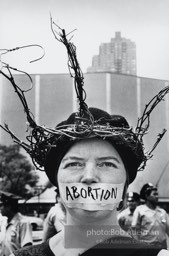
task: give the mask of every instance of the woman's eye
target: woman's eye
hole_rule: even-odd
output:
[[[70,168],[71,167],[82,167],[84,165],[82,163],[78,162],[72,162],[67,164],[66,163],[66,167]]]
[[[117,165],[115,163],[109,162],[103,162],[99,164],[99,167],[110,167],[117,168]]]

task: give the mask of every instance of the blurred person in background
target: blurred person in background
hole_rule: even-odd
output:
[[[35,217],[38,217],[38,213],[36,209],[35,211],[34,209],[33,214]]]
[[[5,237],[6,228],[7,224],[7,217],[6,216],[2,216],[1,211],[0,212],[0,256],[3,256],[2,251],[2,243]]]
[[[46,241],[51,237],[55,235],[59,232],[64,228],[64,226],[66,219],[66,211],[64,206],[61,202],[58,196],[56,194],[56,204],[50,208],[50,209],[45,219],[43,227],[43,241]]]
[[[2,203],[1,210],[2,215],[7,217],[7,223],[6,227],[5,236],[3,237],[2,246],[2,255],[5,256],[9,256],[10,254],[16,250],[25,246],[31,245],[33,244],[32,237],[32,229],[31,225],[18,210],[18,203],[19,197],[13,194],[5,192],[1,192],[1,199]]]
[[[132,223],[132,231],[135,237],[140,240],[153,245],[158,245],[165,249],[166,247],[167,249],[167,235],[169,235],[169,217],[166,211],[158,206],[158,190],[156,186],[155,186],[151,183],[148,183],[144,184],[140,192],[140,198],[144,200],[146,202],[145,203],[137,207],[135,211],[134,211]]]
[[[118,215],[118,221],[121,228],[126,231],[130,231],[131,227],[132,220],[133,218],[133,214],[137,206],[139,205],[140,201],[140,197],[138,193],[134,192],[128,192],[127,195],[126,199],[127,201],[127,208],[121,211]]]

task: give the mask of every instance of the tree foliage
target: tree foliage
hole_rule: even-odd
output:
[[[35,187],[39,179],[39,176],[35,173],[33,165],[29,161],[26,156],[21,153],[19,145],[9,145],[11,146],[0,145],[0,190],[1,190],[13,193],[25,198],[27,198],[33,196],[34,190]]]

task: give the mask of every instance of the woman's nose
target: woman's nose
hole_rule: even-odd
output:
[[[83,175],[81,179],[82,184],[83,183],[86,183],[87,185],[91,185],[90,184],[99,182],[99,179],[97,169],[95,165],[91,163],[87,164],[84,170]]]

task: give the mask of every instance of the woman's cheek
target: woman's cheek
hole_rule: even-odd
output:
[[[58,183],[69,183],[78,182],[78,176],[80,176],[76,173],[71,173],[73,172],[68,169],[59,169],[57,177]]]
[[[116,170],[118,171],[114,170],[113,171],[107,172],[100,172],[101,182],[106,183],[114,183],[112,184],[125,183],[126,181],[126,174],[125,170]]]

